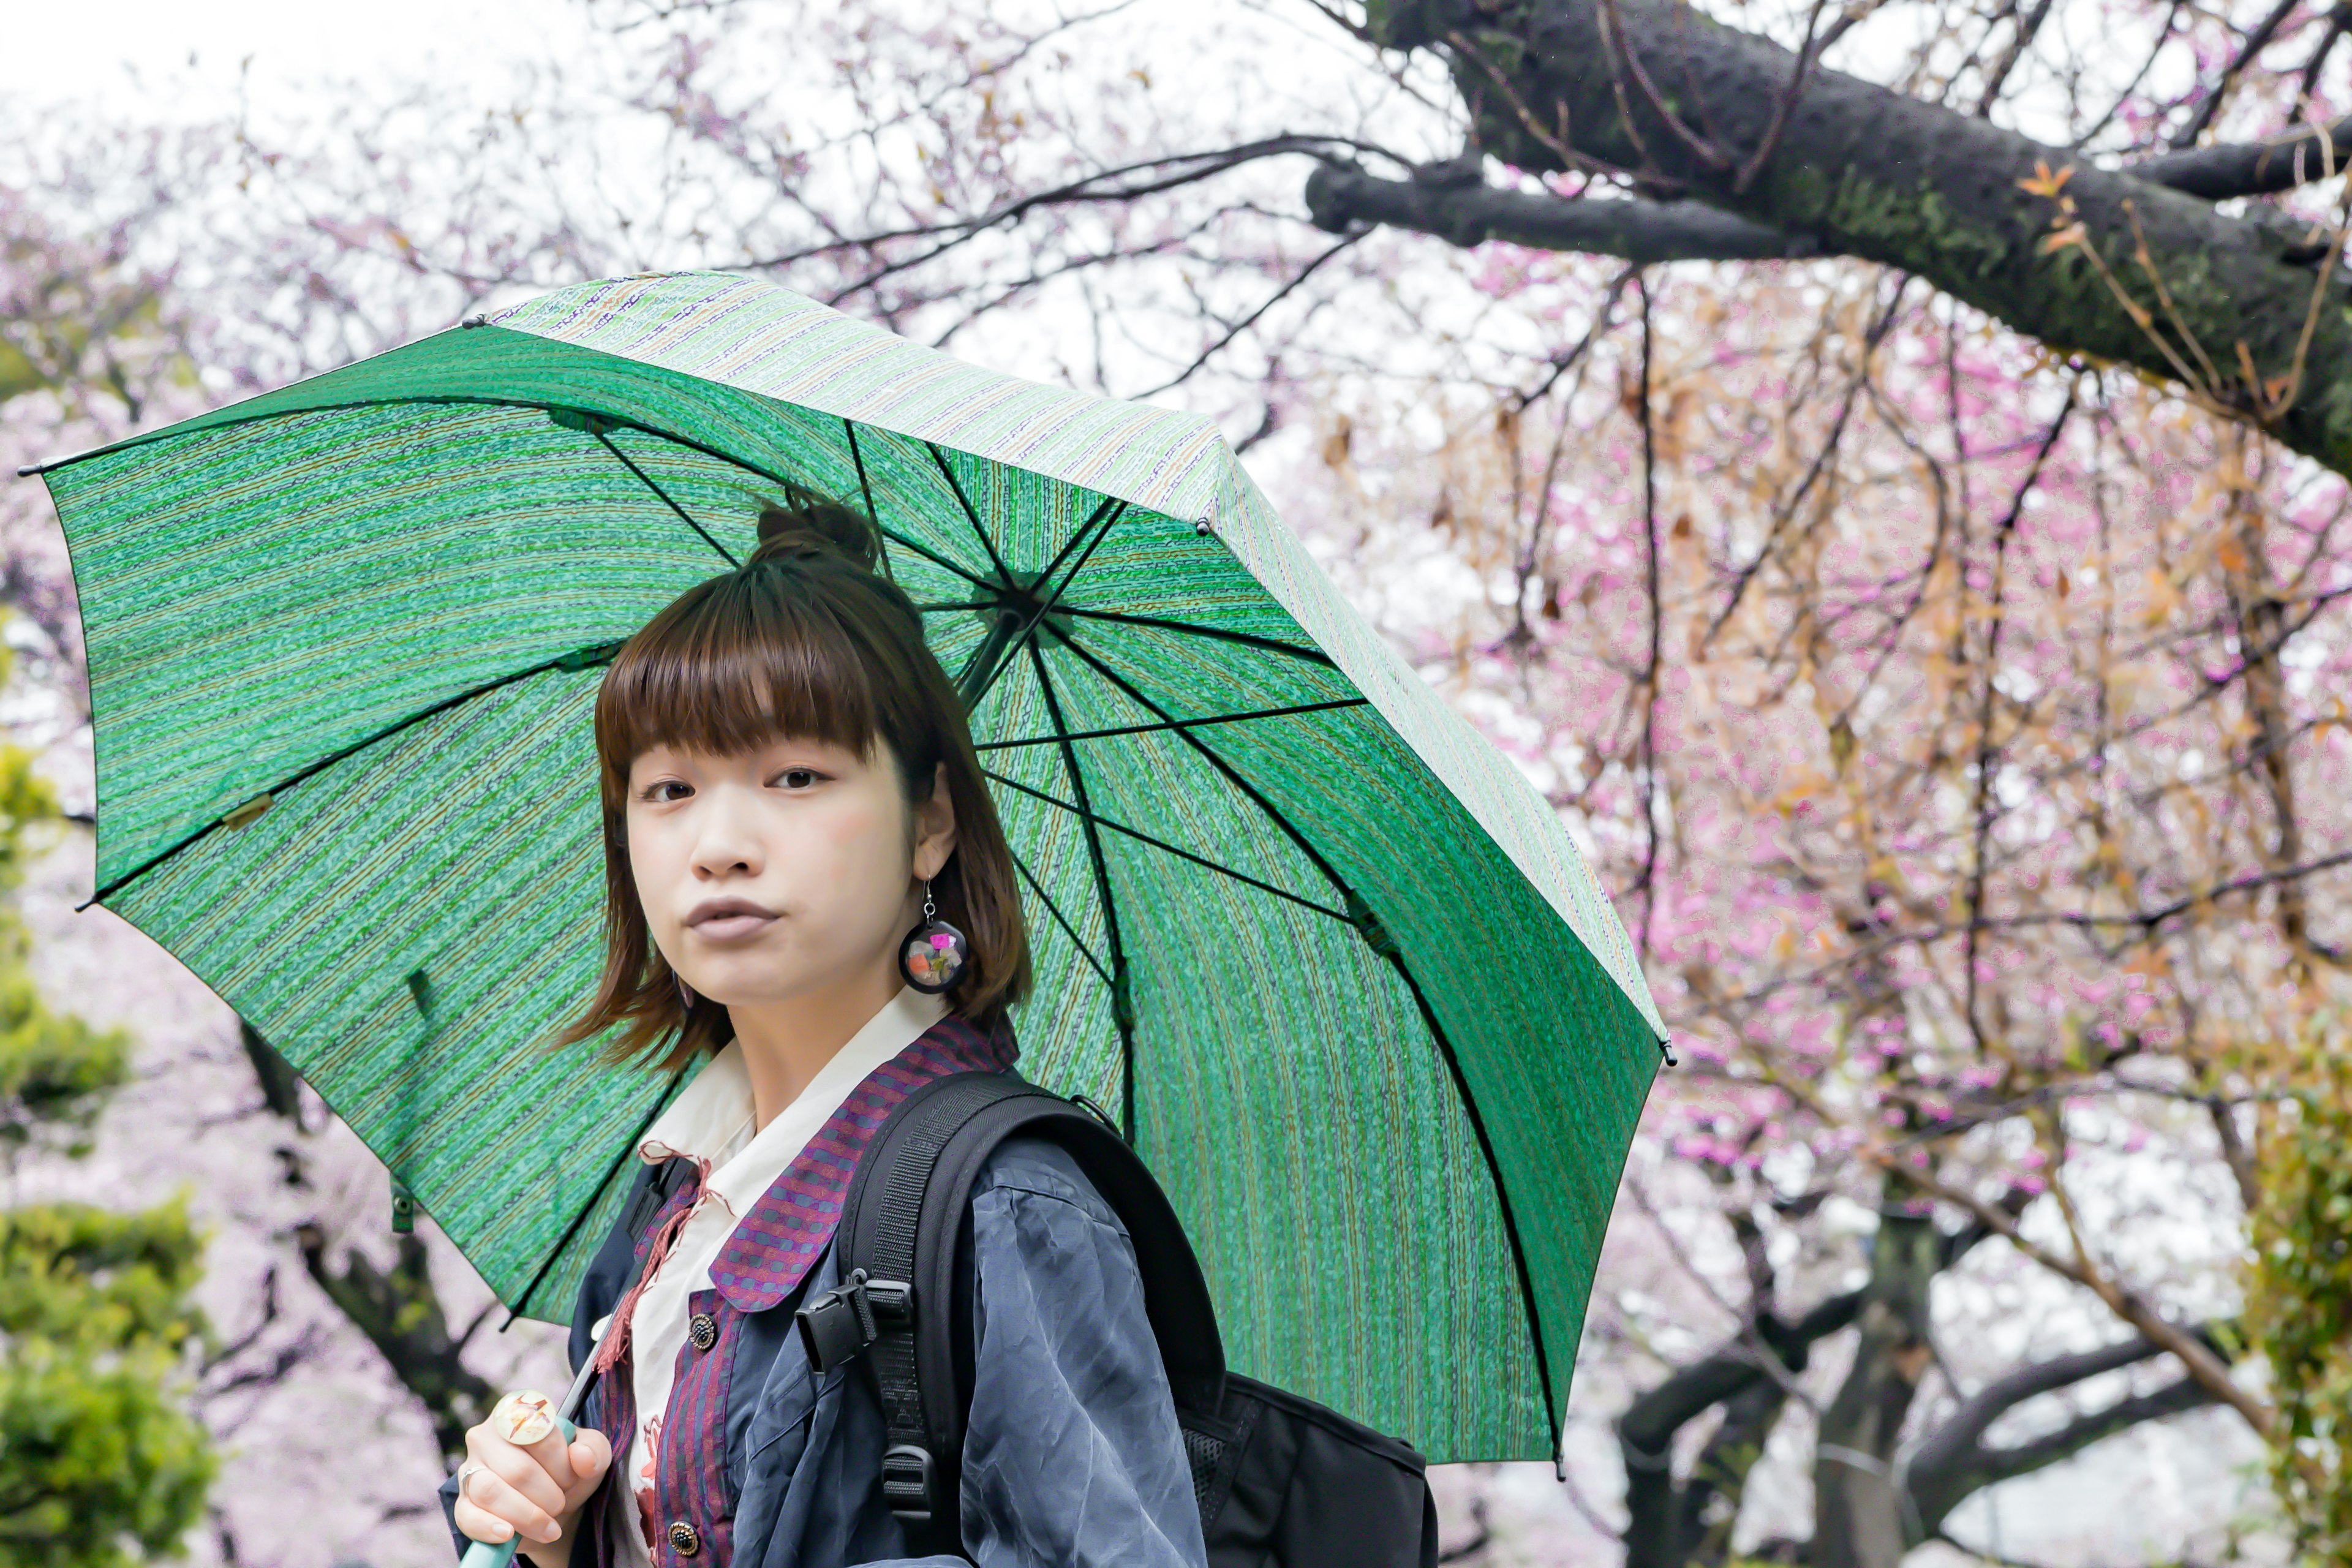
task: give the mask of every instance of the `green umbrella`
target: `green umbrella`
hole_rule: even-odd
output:
[[[99,796],[96,899],[169,949],[295,1064],[518,1311],[560,1321],[627,1184],[626,1151],[679,1081],[604,1068],[542,1045],[585,999],[601,959],[601,850],[590,712],[603,662],[663,604],[749,552],[757,509],[793,480],[869,510],[945,668],[961,679],[1024,882],[1039,984],[1015,1022],[1029,1078],[1108,1108],[1160,1177],[1201,1251],[1233,1364],[1406,1437],[1436,1459],[1552,1456],[1601,1237],[1664,1033],[1625,934],[1549,807],[1339,599],[1204,418],[1080,395],[966,365],[761,282],[701,272],[604,281],[562,290],[289,388],[44,468],[71,550],[90,665]]]

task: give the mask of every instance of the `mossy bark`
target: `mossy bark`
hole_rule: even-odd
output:
[[[2061,352],[2077,352],[2189,384],[2334,469],[2352,472],[2352,322],[2340,274],[2326,284],[2291,405],[2280,409],[2320,280],[2308,255],[2277,227],[2227,217],[2198,198],[2090,163],[1979,120],[1815,65],[1771,140],[1799,63],[1791,52],[1668,0],[1370,0],[1372,35],[1389,47],[1444,49],[1487,151],[1528,170],[1560,170],[1570,154],[1639,174],[1662,194],[1685,196],[1840,253],[1904,269]],[[2080,222],[2084,244],[2049,245],[2054,230]],[[2067,170],[2055,196],[2026,186]]]

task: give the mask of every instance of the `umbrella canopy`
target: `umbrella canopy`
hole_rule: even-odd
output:
[[[1552,1456],[1600,1240],[1664,1033],[1625,933],[1544,800],[1344,605],[1206,420],[984,372],[756,280],[685,273],[570,288],[310,381],[43,469],[70,545],[89,651],[99,788],[97,900],[168,948],[291,1060],[520,1312],[560,1321],[628,1182],[627,1150],[681,1081],[604,1068],[544,1043],[585,1002],[601,960],[601,848],[590,714],[603,664],[662,605],[750,552],[757,510],[791,479],[867,510],[945,667],[976,697],[971,723],[1024,881],[1038,986],[1015,1020],[1026,1077],[1108,1108],[1160,1178],[1200,1249],[1233,1364],[1409,1438],[1435,1459]]]

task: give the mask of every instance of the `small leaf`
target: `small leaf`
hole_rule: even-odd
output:
[[[2056,200],[2074,172],[2072,163],[2063,166],[2053,174],[2044,160],[2036,159],[2036,175],[2016,181],[2019,187],[2031,194]]]

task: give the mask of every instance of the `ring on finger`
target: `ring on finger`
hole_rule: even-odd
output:
[[[487,1467],[481,1460],[469,1458],[460,1468],[457,1474],[457,1489],[459,1496],[469,1501],[474,1501],[467,1490],[467,1484],[472,1476],[484,1470]]]

